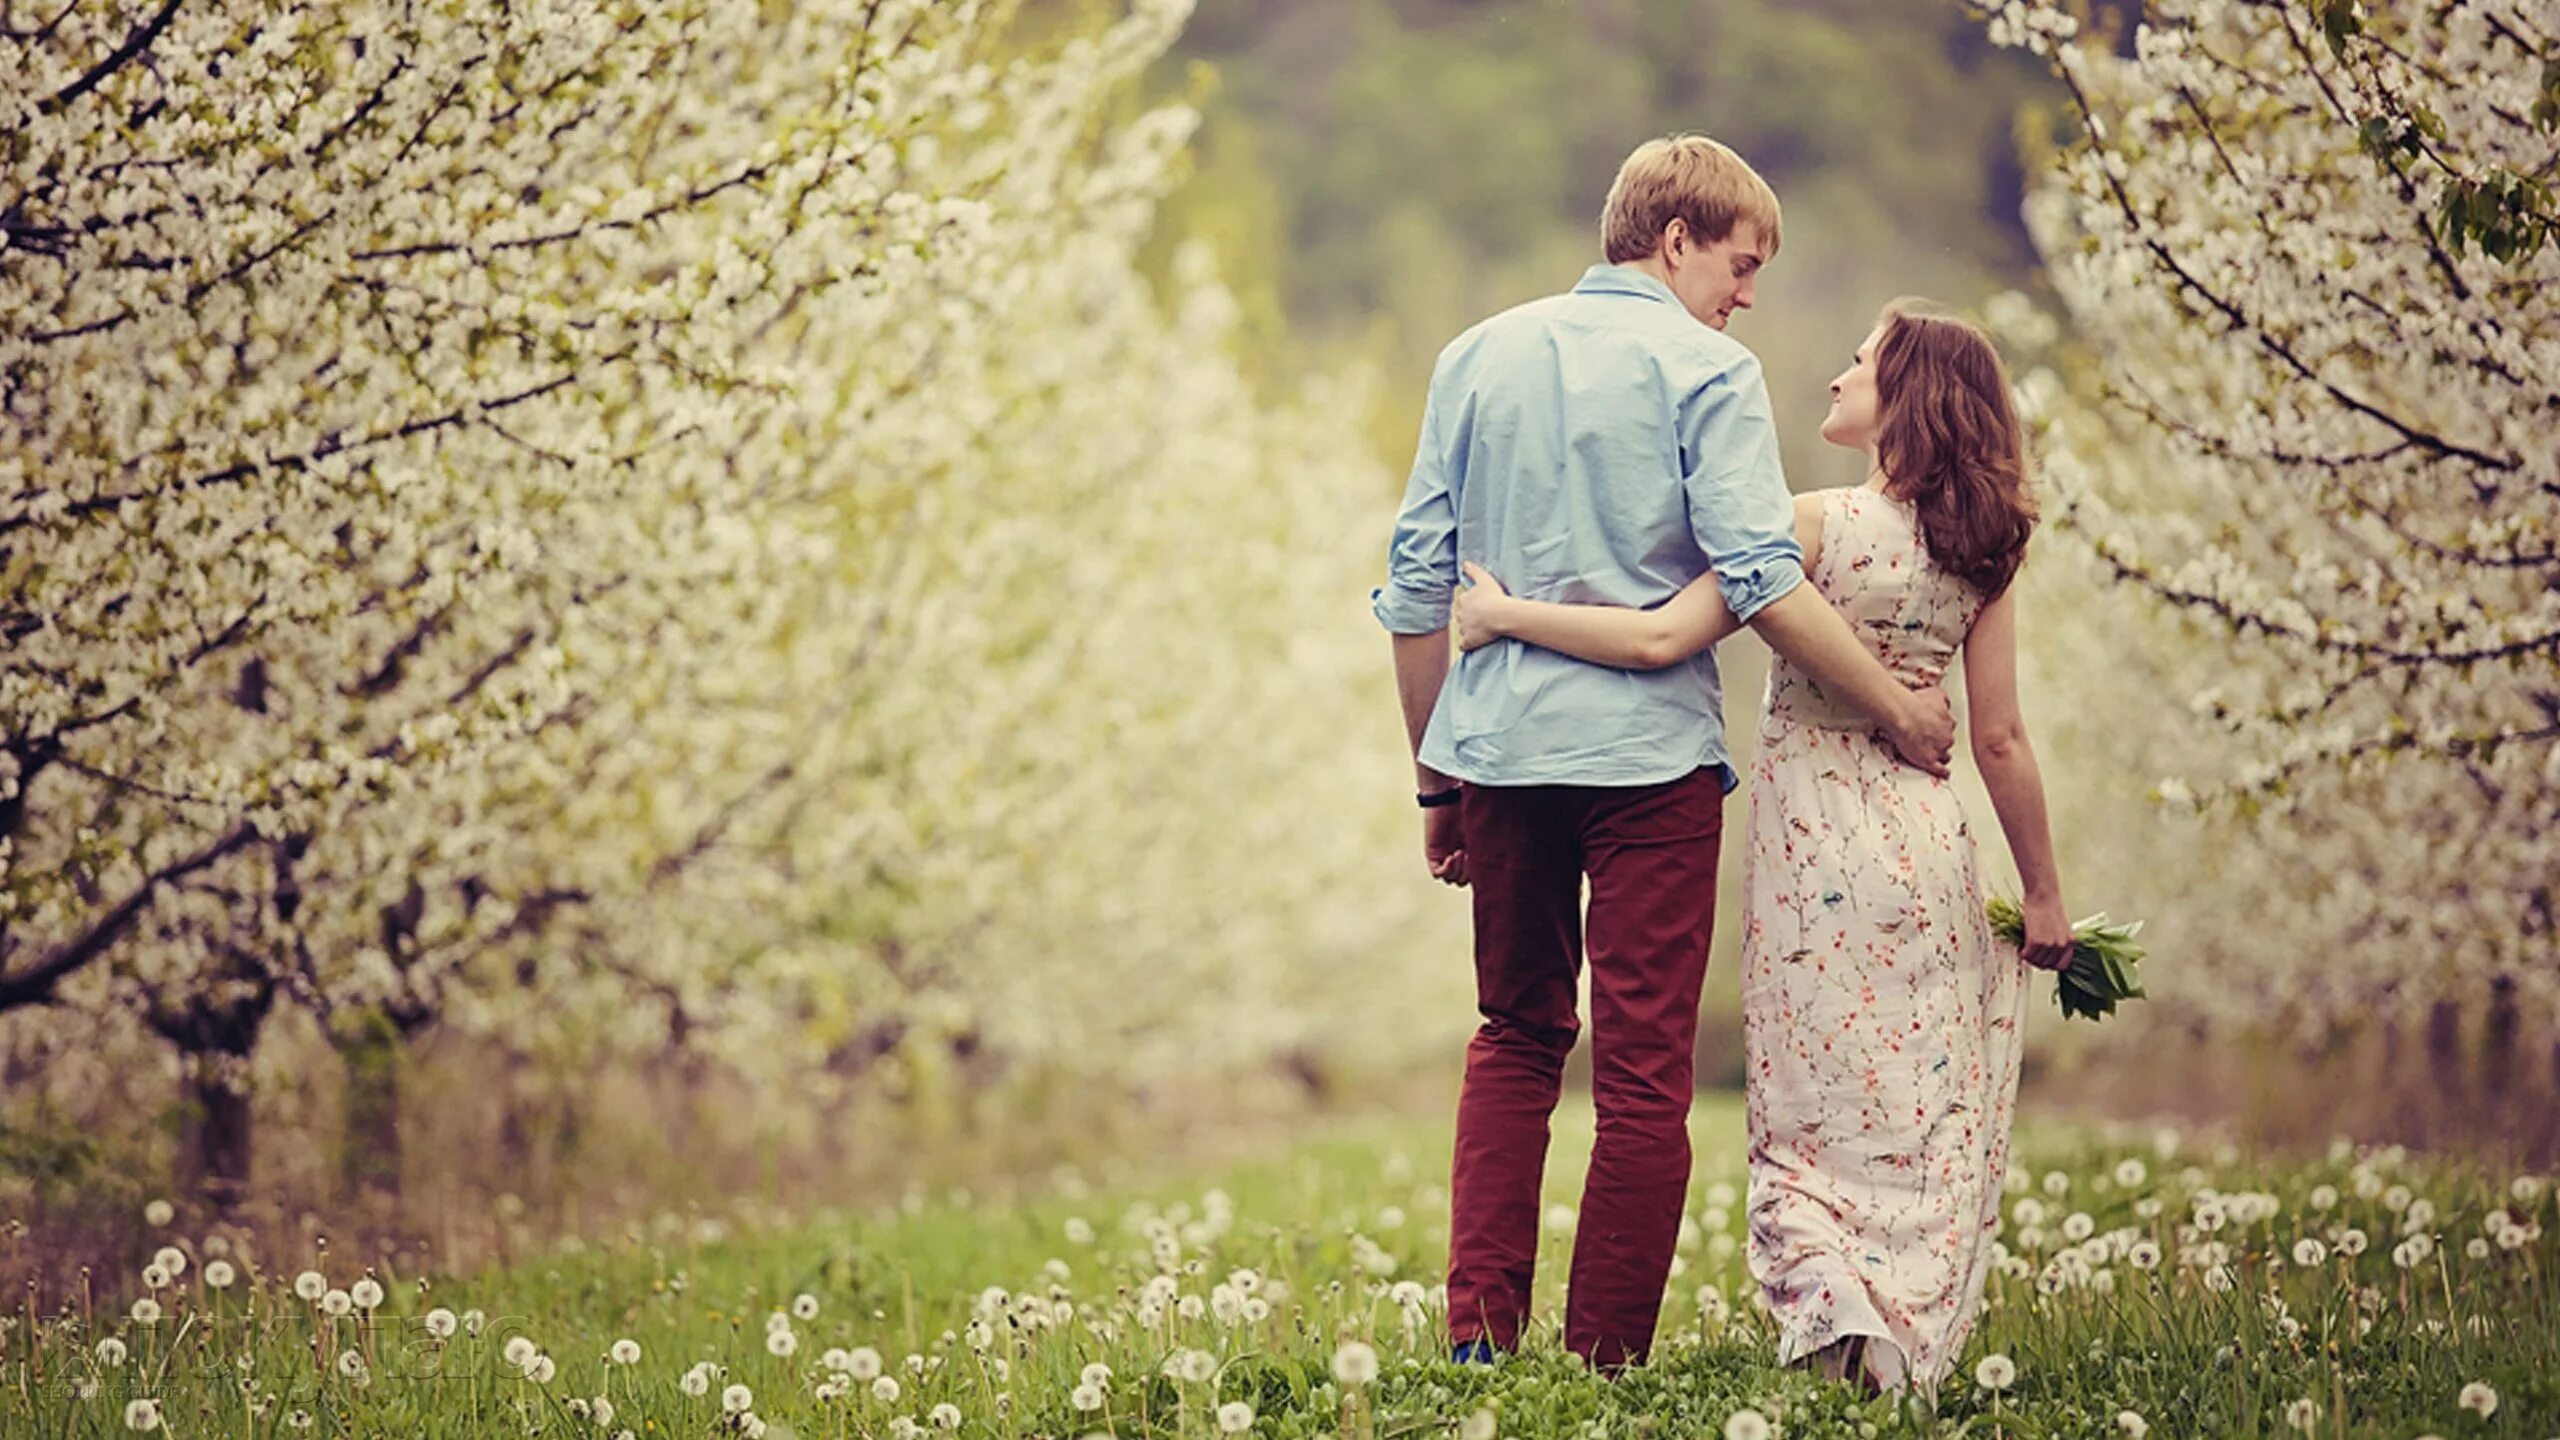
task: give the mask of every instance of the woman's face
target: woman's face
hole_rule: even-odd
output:
[[[1880,325],[1860,344],[1850,366],[1828,385],[1833,401],[1819,432],[1827,442],[1851,449],[1870,449],[1879,429],[1879,397],[1875,379],[1874,356],[1884,330]]]

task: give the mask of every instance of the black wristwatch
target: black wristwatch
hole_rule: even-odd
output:
[[[1453,786],[1445,790],[1418,792],[1416,796],[1418,805],[1425,809],[1442,807],[1458,803],[1463,793],[1463,786]]]

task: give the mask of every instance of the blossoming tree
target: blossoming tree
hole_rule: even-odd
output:
[[[2165,720],[2150,758],[2179,775],[2162,790],[2223,814],[2226,862],[2169,917],[2201,967],[2190,995],[2224,1014],[2322,1027],[2375,1011],[2490,1005],[2492,1041],[2522,1014],[2560,1018],[2553,883],[2560,866],[2560,496],[2560,247],[2549,244],[2560,127],[2560,38],[2546,9],[2496,0],[2447,4],[2172,0],[2147,6],[2127,46],[2092,45],[2063,5],[2018,1],[1988,8],[1994,37],[2049,56],[2080,124],[2029,206],[2050,275],[2103,385],[2103,407],[2043,406],[2062,517],[2111,575],[2180,614],[2186,635],[2146,658],[2127,658],[2124,638],[2093,637],[2078,672],[2102,691],[2104,671],[2143,664],[2186,690],[2211,744]]]
[[[1185,807],[1265,803],[1259,838],[1385,840],[1392,776],[1337,807],[1277,803],[1338,738],[1330,716],[1368,667],[1275,625],[1260,588],[1359,590],[1339,515],[1362,512],[1376,477],[1310,404],[1266,405],[1240,380],[1215,283],[1191,274],[1167,315],[1138,274],[1136,253],[1189,124],[1178,109],[1109,125],[1108,107],[1180,26],[1183,6],[1155,2],[1041,56],[1012,54],[1000,6],[873,0],[798,6],[74,6],[8,34],[0,347],[13,429],[1,452],[0,1011],[49,1008],[20,1044],[156,1033],[186,1059],[205,1170],[236,1183],[248,1170],[246,1076],[268,1016],[289,1005],[322,1019],[366,1078],[421,1028],[457,1024],[525,1049],[572,1034],[637,1049],[697,1045],[772,1067],[959,1035],[1101,1062],[1100,1036],[1206,1025],[1283,1044],[1349,963],[1309,884],[1362,873],[1345,859],[1291,871]],[[1214,969],[1161,1013],[1113,1003],[1101,977]],[[1412,918],[1382,865],[1333,912],[1385,932]],[[1318,685],[1314,703],[1256,713],[1274,676]],[[1167,659],[1206,648],[1233,660],[1189,671]]]

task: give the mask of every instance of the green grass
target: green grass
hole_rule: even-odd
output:
[[[2129,1410],[2156,1436],[2545,1436],[2560,1432],[2560,1322],[2550,1188],[2384,1152],[2260,1168],[2231,1154],[2060,1130],[2024,1137],[2032,1205],[2003,1232],[2022,1260],[1994,1281],[1984,1324],[1933,1413],[1773,1369],[1740,1251],[1742,1157],[1738,1104],[1701,1101],[1691,1218],[1654,1365],[1613,1383],[1582,1373],[1543,1327],[1524,1353],[1489,1371],[1441,1360],[1438,1312],[1401,1303],[1395,1286],[1436,1284],[1445,1240],[1445,1127],[1387,1122],[1341,1128],[1247,1164],[1168,1182],[1117,1182],[997,1207],[954,1196],[883,1215],[830,1217],[789,1231],[725,1237],[674,1217],[506,1271],[456,1279],[377,1275],[389,1295],[374,1314],[331,1319],[291,1290],[304,1258],[279,1259],[215,1291],[196,1252],[147,1326],[128,1315],[140,1281],[115,1276],[97,1317],[22,1317],[4,1334],[0,1436],[124,1437],[129,1400],[160,1400],[164,1435],[265,1437],[724,1436],[755,1427],[723,1416],[722,1390],[744,1384],[765,1436],[893,1438],[943,1412],[967,1436],[1216,1436],[1219,1405],[1250,1404],[1249,1437],[1717,1436],[1748,1409],[1790,1436],[1963,1435],[2119,1437]],[[824,1395],[831,1359],[850,1368],[855,1348],[876,1350],[900,1393]],[[2181,1231],[2204,1188],[2243,1198],[2219,1231],[2184,1236],[2230,1253],[2181,1257]],[[1561,1123],[1551,1198],[1569,1204],[1589,1142],[1588,1115]],[[1247,1269],[1268,1315],[1229,1322],[1207,1307],[1219,1285]],[[2491,1209],[2540,1231],[2518,1247],[2466,1253]],[[1374,1383],[1345,1385],[1332,1373],[1339,1344],[1371,1343],[1383,1362]],[[2091,1216],[2098,1264],[2053,1269],[2072,1213]],[[1137,1314],[1166,1244],[1180,1301],[1150,1324]],[[1542,1267],[1541,1317],[1552,1327],[1567,1235],[1556,1225]],[[2415,1202],[2435,1252],[2405,1269],[2391,1255]],[[484,1314],[476,1333],[436,1340],[421,1325],[433,1307]],[[806,1296],[788,1357],[767,1350],[768,1318]],[[2014,1361],[2016,1383],[1996,1396],[1971,1381],[1981,1357]],[[1101,1409],[1077,1410],[1072,1397],[1090,1364],[1112,1371]],[[502,1354],[520,1336],[556,1370],[537,1384]],[[2161,1245],[2159,1269],[2135,1269],[2106,1236]],[[2457,1404],[2475,1381],[2498,1393],[2487,1419]],[[717,1367],[701,1396],[678,1383],[698,1363]],[[2348,1226],[2370,1239],[2361,1256],[2333,1253]],[[2306,1266],[2289,1258],[2306,1237],[2333,1252]],[[1729,1320],[1701,1309],[1702,1286],[1729,1297]],[[1165,1375],[1191,1351],[1205,1380]],[[636,1365],[605,1358],[625,1338],[640,1347]],[[97,1356],[106,1336],[127,1347],[121,1366]],[[329,1284],[350,1287],[360,1272],[333,1261]],[[2226,1261],[2229,1289],[2206,1283],[2212,1260]],[[2291,1425],[2287,1408],[2308,1400],[2307,1431]],[[2325,1211],[2311,1203],[2322,1184],[2341,1192]]]

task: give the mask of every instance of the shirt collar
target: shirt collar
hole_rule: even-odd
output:
[[[1578,294],[1612,294],[1634,296],[1677,305],[1677,297],[1667,284],[1646,272],[1625,265],[1603,263],[1591,265],[1573,291]]]

